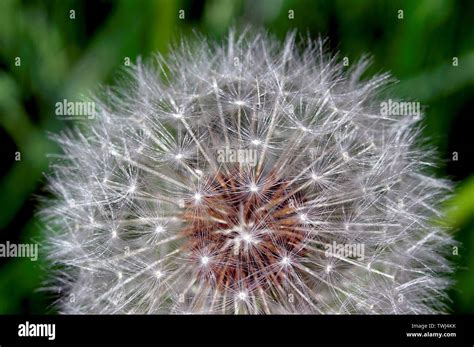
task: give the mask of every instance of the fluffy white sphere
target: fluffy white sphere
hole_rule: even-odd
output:
[[[446,258],[453,240],[444,228],[432,220],[440,217],[439,204],[448,197],[450,183],[427,174],[434,153],[419,146],[419,117],[382,115],[379,91],[390,79],[386,74],[364,81],[360,78],[368,64],[365,58],[348,70],[324,51],[322,42],[306,42],[303,51],[295,47],[294,35],[289,35],[283,44],[261,32],[236,36],[231,32],[224,45],[203,41],[193,46],[185,42],[165,59],[159,55],[153,63],[134,65],[124,86],[97,98],[97,118],[56,137],[64,153],[53,164],[48,186],[54,195],[41,210],[48,232],[49,257],[54,270],[54,283],[64,293],[58,304],[61,312],[68,313],[384,313],[433,313],[444,312],[450,265]]]

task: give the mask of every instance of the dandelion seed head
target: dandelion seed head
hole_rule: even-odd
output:
[[[265,33],[230,34],[224,43],[203,42],[172,48],[173,59],[159,56],[153,63],[139,63],[128,69],[128,83],[121,89],[96,96],[97,117],[83,126],[65,131],[55,137],[63,152],[60,160],[52,165],[48,186],[54,197],[45,201],[41,214],[47,230],[48,258],[54,271],[53,282],[66,295],[57,302],[61,313],[138,314],[184,313],[241,314],[301,313],[424,314],[445,312],[451,265],[447,258],[454,241],[443,224],[429,222],[443,217],[439,206],[448,198],[452,183],[432,176],[428,170],[434,163],[434,151],[420,145],[420,126],[414,117],[380,115],[381,90],[392,79],[386,74],[360,79],[369,64],[365,57],[347,71],[325,49],[323,41],[307,42],[304,50],[296,47],[293,33],[281,43]]]

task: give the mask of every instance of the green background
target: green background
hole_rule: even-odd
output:
[[[365,53],[371,53],[374,62],[368,74],[389,71],[401,82],[393,87],[395,94],[419,101],[426,106],[425,134],[439,150],[441,161],[437,174],[456,181],[456,192],[447,207],[447,223],[453,226],[455,236],[461,243],[458,256],[453,257],[459,265],[453,276],[457,282],[451,293],[451,312],[474,312],[474,171],[472,122],[474,102],[474,1],[424,0],[391,1],[221,0],[194,1],[174,0],[146,1],[35,1],[1,0],[0,5],[0,182],[0,242],[41,242],[41,226],[35,216],[38,195],[42,194],[45,173],[48,169],[48,154],[58,150],[48,138],[47,132],[56,132],[73,123],[56,118],[53,105],[64,98],[72,100],[103,83],[113,83],[113,77],[124,64],[127,57],[133,62],[140,55],[146,58],[157,50],[166,54],[169,44],[183,38],[196,39],[193,29],[215,38],[223,37],[230,26],[243,27],[249,24],[266,28],[281,39],[289,29],[297,28],[299,32],[315,38],[320,34],[329,37],[329,48],[352,62]],[[38,289],[49,270],[41,261],[33,262],[25,258],[0,259],[0,313],[41,313],[54,312],[51,306],[54,296]],[[15,152],[21,152],[21,161],[15,161]],[[458,66],[453,66],[453,57],[458,57]],[[459,159],[452,161],[453,152],[457,152]],[[15,66],[17,56],[21,59],[21,66]],[[75,19],[70,18],[71,10],[75,10]]]

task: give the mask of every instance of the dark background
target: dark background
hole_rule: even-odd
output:
[[[140,55],[146,58],[158,50],[166,54],[169,44],[183,37],[195,40],[194,30],[218,39],[232,26],[240,28],[250,24],[255,27],[264,27],[281,39],[289,29],[298,29],[299,33],[316,38],[320,35],[329,37],[329,47],[352,63],[365,53],[373,55],[373,63],[368,75],[389,70],[400,82],[391,89],[397,95],[421,102],[425,107],[424,133],[439,150],[441,162],[436,175],[450,178],[456,182],[455,194],[446,208],[448,221],[461,245],[459,255],[454,257],[459,266],[453,276],[457,282],[451,293],[451,312],[474,312],[474,171],[472,122],[474,103],[474,1],[434,0],[379,1],[249,0],[210,0],[202,1],[180,0],[68,1],[35,1],[1,0],[0,8],[0,242],[41,242],[42,227],[35,215],[38,195],[42,194],[45,173],[48,169],[48,154],[58,151],[46,132],[55,132],[74,123],[55,117],[55,103],[64,99],[72,100],[103,83],[110,84],[128,57],[133,62]],[[49,270],[42,261],[33,262],[26,258],[0,258],[0,313],[52,313],[51,304],[54,297],[39,290]],[[15,161],[15,152],[21,152],[21,161]],[[453,66],[453,57],[458,57],[458,66]],[[15,66],[17,56],[21,59],[21,66]],[[457,152],[459,160],[453,161],[453,152]],[[71,20],[71,10],[75,11],[75,18]],[[401,20],[399,9],[404,12]]]

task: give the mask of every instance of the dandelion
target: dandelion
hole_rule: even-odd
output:
[[[295,45],[295,34],[289,34],[283,44],[264,33],[235,35],[232,31],[223,45],[204,41],[194,46],[185,43],[174,49],[168,59],[158,56],[154,62],[132,67],[125,87],[96,98],[97,118],[55,137],[63,152],[53,164],[48,186],[53,195],[40,211],[48,231],[48,252],[54,274],[53,285],[63,293],[57,304],[62,313],[137,314],[152,313],[269,314],[293,313],[348,314],[421,314],[445,312],[451,267],[447,255],[453,242],[444,226],[431,222],[442,217],[438,207],[449,196],[450,182],[429,175],[434,153],[419,144],[419,117],[382,115],[380,109],[380,90],[390,82],[389,74],[360,79],[370,61],[363,59],[348,71],[325,51],[322,41],[308,42],[302,51]],[[256,152],[256,162],[233,160],[219,162],[217,152],[232,148],[228,153]],[[328,245],[340,246],[363,245],[364,253],[355,257],[328,250]]]

